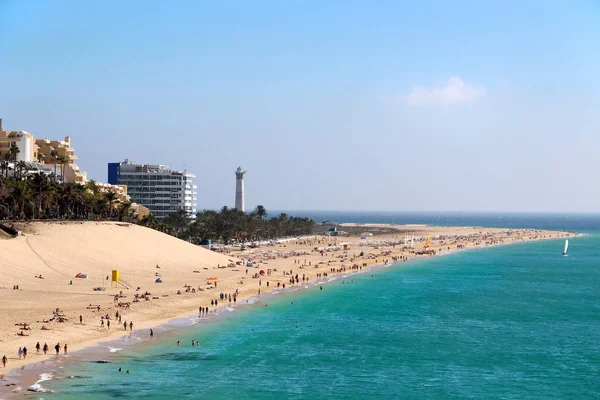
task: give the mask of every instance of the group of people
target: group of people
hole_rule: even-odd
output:
[[[28,355],[28,350],[26,346],[22,346],[24,347],[19,347],[17,354],[19,359],[26,359]],[[41,342],[37,342],[35,346],[36,350],[36,353],[40,353],[41,350],[45,354],[47,354],[49,347],[46,342],[42,347],[40,343]],[[2,364],[5,368],[8,361],[7,356],[3,354],[2,360]],[[57,357],[60,353],[61,346],[58,342],[54,347],[55,347]],[[64,355],[68,355],[68,345],[64,343],[63,349]]]
[[[101,320],[100,325],[101,328],[105,326],[105,321],[106,323],[107,329],[110,329],[111,320],[109,315],[107,313],[105,316],[101,316]],[[126,320],[123,324],[125,332],[126,331],[128,326],[130,331],[134,330],[133,329],[133,322],[129,321],[129,326]],[[119,311],[115,311],[115,319],[119,322],[117,323],[121,323],[122,319],[122,314],[119,313]],[[82,317],[80,315],[80,322]]]

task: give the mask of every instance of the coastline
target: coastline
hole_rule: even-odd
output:
[[[221,316],[231,314],[223,311],[229,308],[244,310],[257,303],[259,298],[267,300],[279,294],[286,295],[303,289],[307,286],[311,288],[317,285],[334,281],[346,277],[388,267],[398,268],[405,264],[422,259],[459,253],[505,245],[544,240],[559,240],[565,237],[578,237],[586,235],[571,232],[545,231],[558,235],[554,237],[539,236],[508,242],[500,242],[492,244],[480,244],[469,247],[441,251],[434,255],[413,255],[402,261],[397,261],[371,264],[359,269],[346,269],[329,276],[314,279],[283,289],[272,286],[269,291],[262,292],[260,296],[245,293],[239,297],[239,302],[235,305],[224,305],[217,308],[207,317],[200,319],[195,312],[195,308],[189,308],[176,315],[158,319],[150,319],[136,322],[136,327],[133,332],[116,331],[99,339],[91,339],[70,345],[70,356],[46,356],[42,359],[31,359],[7,373],[2,375],[3,380],[1,394],[10,395],[15,386],[4,386],[8,384],[15,384],[21,386],[22,390],[16,393],[26,393],[29,387],[39,382],[41,374],[48,373],[51,368],[66,364],[88,361],[79,356],[89,353],[103,354],[110,358],[112,350],[110,345],[129,337],[139,338],[141,332],[151,328],[159,330],[165,326],[172,330],[187,329],[200,323],[211,323],[217,321]],[[150,343],[148,340],[141,339],[132,343],[131,348]],[[179,320],[189,320],[190,324],[175,324]],[[104,348],[104,351],[96,351]]]

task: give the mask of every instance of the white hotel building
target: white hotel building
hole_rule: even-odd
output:
[[[163,218],[172,213],[183,210],[192,216],[196,216],[197,186],[193,184],[194,175],[190,173],[170,170],[166,165],[134,164],[127,159],[121,163],[108,163],[108,182],[115,185],[126,185],[128,194],[132,201],[147,207],[156,218]]]

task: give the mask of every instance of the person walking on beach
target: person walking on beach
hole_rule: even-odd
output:
[[[129,323],[130,331],[132,331],[133,327],[133,322],[131,322]]]
[[[66,343],[64,346],[64,353],[66,356],[68,352],[68,348]]]
[[[80,324],[82,324],[82,315],[80,315],[79,318]]]
[[[21,347],[19,347],[18,354],[19,359],[22,359],[23,351]]]
[[[127,330],[127,324],[126,320],[123,324],[124,326],[124,330]]]
[[[110,319],[108,319],[107,322],[107,329],[110,330]]]
[[[56,355],[58,356],[59,354],[60,349],[60,345],[58,342],[55,346]]]
[[[41,346],[39,342],[37,342],[35,348],[36,348],[36,352],[38,355],[41,348]]]
[[[153,331],[154,330],[150,329],[150,334],[151,338],[153,335]]]
[[[46,342],[43,347],[43,350],[44,354],[47,354],[48,348],[48,346]]]
[[[27,348],[25,347],[23,347],[23,358],[26,359],[27,355]]]
[[[2,358],[2,363],[4,368],[5,368],[7,363],[7,358],[5,354]]]

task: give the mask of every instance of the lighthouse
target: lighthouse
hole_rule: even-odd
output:
[[[245,212],[244,199],[244,183],[243,181],[244,175],[247,171],[243,170],[239,166],[235,172],[236,178],[235,204],[235,209]]]

